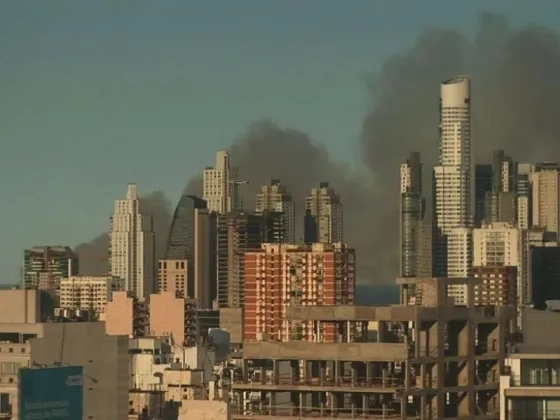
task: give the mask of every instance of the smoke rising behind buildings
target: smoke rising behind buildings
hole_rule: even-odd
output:
[[[542,27],[512,28],[504,17],[483,13],[473,36],[451,29],[432,28],[421,33],[413,45],[389,58],[369,80],[366,86],[371,95],[370,107],[366,110],[360,140],[362,162],[355,162],[354,168],[335,161],[326,150],[302,132],[281,127],[269,121],[254,122],[229,148],[233,165],[239,168],[241,177],[251,183],[240,187],[247,208],[253,208],[256,191],[270,178],[279,178],[290,190],[296,202],[298,222],[303,216],[304,199],[311,187],[319,181],[328,181],[340,195],[344,206],[345,238],[349,244],[357,249],[358,279],[365,283],[391,282],[397,273],[398,251],[398,186],[399,166],[412,150],[421,152],[425,163],[425,189],[430,190],[430,165],[436,163],[438,151],[439,87],[441,81],[459,74],[469,74],[472,79],[473,143],[478,162],[489,161],[492,149],[504,149],[515,159],[526,161],[553,160],[560,158],[560,119],[557,112],[560,99],[560,47],[558,33]],[[153,214],[158,258],[163,252],[172,210],[168,200],[160,191],[144,197],[145,208]],[[104,274],[107,270],[107,262],[99,257],[107,254],[108,236],[104,234],[76,248],[81,258],[81,268],[85,274]],[[201,177],[196,177],[187,184],[186,192],[201,195]],[[352,139],[339,139],[353,148]],[[367,171],[353,169],[364,165]]]

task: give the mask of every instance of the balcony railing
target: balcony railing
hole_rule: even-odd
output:
[[[385,378],[379,377],[368,377],[370,378],[361,377],[341,376],[335,379],[333,376],[327,376],[322,379],[318,377],[311,377],[306,379],[295,377],[295,378],[290,375],[280,375],[277,377],[271,376],[267,376],[264,380],[260,378],[252,378],[244,381],[241,379],[235,379],[233,383],[239,385],[243,384],[272,385],[286,385],[290,386],[295,385],[306,386],[329,387],[360,387],[369,388],[373,387],[380,388],[396,388],[404,385],[404,380],[401,378],[389,377]]]
[[[515,375],[510,377],[510,386],[513,387],[560,387],[560,377],[558,376],[544,375],[538,378],[533,377],[525,378],[519,375]]]

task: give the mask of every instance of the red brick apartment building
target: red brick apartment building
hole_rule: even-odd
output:
[[[354,304],[355,294],[355,251],[342,243],[328,244],[316,243],[311,245],[263,244],[262,249],[246,252],[245,257],[245,299],[243,337],[247,341],[257,341],[264,340],[285,341],[300,340],[316,342],[336,342],[341,334],[340,326],[327,323],[318,325],[312,321],[300,322],[286,320],[286,308],[290,306],[329,305],[345,305]]]

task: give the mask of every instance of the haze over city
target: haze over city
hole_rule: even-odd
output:
[[[0,247],[2,283],[17,282],[23,248],[42,243],[78,244],[92,240],[107,230],[112,201],[120,196],[126,182],[137,182],[154,207],[156,231],[166,232],[171,210],[187,184],[196,192],[194,181],[204,166],[211,165],[215,151],[233,145],[232,160],[251,184],[245,191],[249,198],[268,177],[279,177],[291,188],[296,201],[302,203],[306,192],[316,181],[329,180],[345,202],[346,239],[366,257],[358,260],[360,282],[392,282],[397,266],[397,237],[387,233],[398,227],[395,215],[398,164],[409,149],[422,151],[427,162],[434,161],[437,148],[437,91],[439,82],[452,74],[470,73],[473,78],[475,125],[477,155],[484,159],[493,148],[504,147],[513,155],[536,160],[558,153],[558,125],[554,108],[559,90],[560,55],[557,40],[559,3],[543,0],[536,9],[530,2],[471,2],[467,5],[444,2],[398,3],[314,1],[302,2],[206,2],[193,5],[182,2],[163,2],[155,9],[150,2],[43,2],[30,5],[15,0],[0,3],[0,53],[3,78],[0,101],[2,142],[0,191],[4,197]]]

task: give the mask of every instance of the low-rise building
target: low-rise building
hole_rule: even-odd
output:
[[[64,309],[72,309],[89,310],[98,315],[105,312],[107,304],[112,300],[113,293],[119,291],[124,291],[124,280],[110,276],[72,276],[68,278],[63,278],[60,282],[60,307]]]

